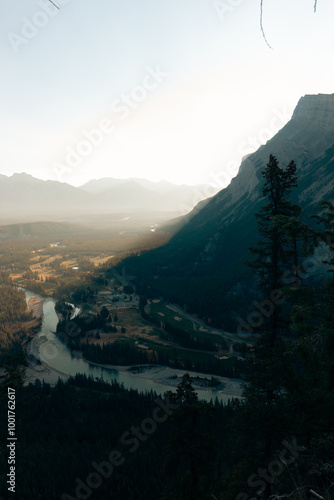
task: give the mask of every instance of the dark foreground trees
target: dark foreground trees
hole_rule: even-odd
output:
[[[334,451],[329,452],[329,445],[334,439],[334,424],[333,361],[334,357],[333,326],[333,279],[327,282],[324,289],[323,262],[317,253],[320,247],[326,246],[328,254],[332,249],[332,245],[327,245],[332,223],[333,206],[324,203],[325,213],[317,219],[324,229],[317,231],[301,221],[299,207],[291,203],[290,197],[291,189],[297,187],[296,166],[292,161],[285,170],[280,167],[275,157],[271,156],[263,175],[265,181],[263,188],[264,203],[257,216],[261,240],[256,248],[251,249],[257,255],[252,264],[259,278],[260,287],[265,298],[265,318],[249,369],[248,378],[249,382],[244,391],[245,400],[235,405],[235,418],[233,424],[235,438],[235,461],[231,478],[237,484],[244,476],[244,488],[236,498],[240,500],[251,498],[272,499],[290,498],[296,500],[315,498],[334,499]],[[281,293],[281,302],[272,307],[267,306],[272,293]],[[313,262],[311,273],[309,264],[310,258]],[[290,450],[289,459],[286,451]]]
[[[216,492],[214,478],[218,479],[225,460],[228,434],[223,430],[231,412],[231,407],[226,408],[219,404],[213,405],[199,403],[188,379],[183,382],[170,401],[151,392],[139,395],[135,390],[126,391],[115,382],[111,384],[78,375],[65,383],[59,381],[54,388],[39,381],[16,392],[17,409],[16,414],[16,432],[18,437],[16,471],[16,497],[25,500],[65,500],[83,498],[94,500],[159,500],[168,492],[167,499],[190,498],[198,500],[212,498],[211,494]],[[4,445],[0,450],[0,498],[8,498],[5,475],[7,470],[7,453]],[[110,474],[110,458],[115,450],[119,452],[120,458]],[[0,425],[0,445],[6,442],[7,432],[6,425]],[[1,422],[5,424],[7,405],[0,402]],[[214,418],[206,416],[206,407],[214,413]],[[182,436],[182,440],[178,442],[177,436]]]

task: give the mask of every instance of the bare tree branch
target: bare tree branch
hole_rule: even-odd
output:
[[[262,34],[265,41],[268,47],[272,50],[274,50],[273,49],[268,42],[264,31],[263,24],[263,0],[261,0],[261,8],[260,25]]]
[[[273,50],[273,49],[268,42],[268,40],[267,40],[263,26],[263,0],[261,0],[261,8],[260,23],[261,31],[266,44],[267,44],[268,47]],[[317,10],[317,6],[318,0],[315,0],[314,7],[314,12],[318,11]]]
[[[60,10],[58,6],[51,0],[49,0],[51,4],[52,3],[58,10]]]

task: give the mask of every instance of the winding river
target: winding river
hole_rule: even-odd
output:
[[[150,391],[151,389],[161,396],[168,390],[175,391],[175,387],[159,383],[153,380],[141,377],[133,373],[126,371],[119,371],[115,369],[109,369],[90,364],[89,362],[74,355],[70,350],[55,334],[57,324],[59,320],[55,311],[55,301],[51,298],[44,299],[43,310],[44,315],[40,331],[37,336],[32,342],[32,351],[39,355],[41,361],[50,367],[64,374],[74,376],[78,373],[89,375],[109,381],[116,380],[120,383],[127,389],[134,389],[140,392]],[[200,390],[196,389],[199,399],[207,401],[214,400],[217,396],[219,401],[227,402],[232,396],[216,390]],[[28,290],[24,290],[27,302],[30,297],[44,298],[39,295]],[[72,318],[79,313],[79,309],[76,308]]]

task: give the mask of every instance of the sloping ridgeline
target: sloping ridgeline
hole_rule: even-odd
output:
[[[186,305],[190,311],[195,311],[205,318],[211,318],[212,324],[234,331],[237,324],[236,318],[239,313],[247,310],[251,302],[252,293],[257,295],[255,281],[244,262],[250,257],[248,248],[258,241],[255,215],[262,203],[262,172],[272,153],[284,168],[292,159],[297,164],[298,186],[293,195],[293,201],[300,204],[304,212],[304,217],[317,211],[317,204],[323,198],[334,200],[334,95],[305,95],[300,99],[291,119],[275,136],[257,151],[243,160],[238,173],[229,186],[218,193],[207,204],[192,212],[177,234],[163,247],[126,260],[120,266],[125,266],[128,273],[136,275],[140,293],[151,295],[162,295],[182,306]]]

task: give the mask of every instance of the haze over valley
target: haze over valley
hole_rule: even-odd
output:
[[[152,219],[169,219],[188,213],[200,201],[217,192],[217,187],[205,185],[191,186],[182,185],[178,186],[171,183],[161,181],[156,183],[140,179],[130,179],[126,180],[109,178],[92,180],[78,188],[62,182],[54,181],[45,181],[35,178],[29,174],[21,173],[9,177],[2,175],[0,179],[1,211],[0,223],[30,222],[50,220],[83,221],[94,216],[97,222],[98,218],[109,217],[116,214],[126,214],[130,217],[135,216],[140,219],[145,216]]]

